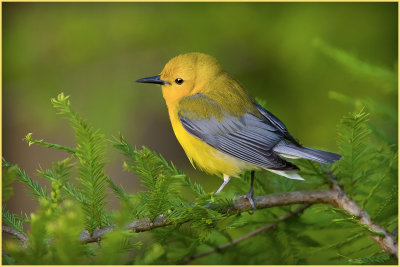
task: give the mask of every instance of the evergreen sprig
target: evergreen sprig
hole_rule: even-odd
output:
[[[168,213],[171,220],[185,222],[188,218],[188,214],[191,214],[192,207],[183,202],[182,197],[182,193],[179,192],[182,186],[187,186],[194,193],[197,200],[201,200],[209,197],[201,185],[193,182],[180,170],[171,162],[170,164],[163,156],[156,153],[146,147],[132,149],[123,136],[121,134],[120,137],[114,140],[114,146],[121,151],[128,158],[124,165],[127,169],[135,172],[141,180],[144,187],[149,190],[140,193],[142,206],[147,210],[146,214],[152,218],[160,214]],[[191,216],[191,221],[196,221],[196,217]],[[198,219],[203,220],[204,216]],[[174,210],[171,215],[171,209]]]
[[[87,216],[86,227],[91,232],[97,227],[101,227],[108,224],[107,213],[105,209],[107,195],[106,191],[108,183],[107,178],[103,170],[105,163],[104,159],[105,147],[105,140],[103,135],[97,130],[93,130],[77,113],[72,111],[70,104],[69,97],[62,93],[51,100],[54,108],[58,110],[58,113],[66,116],[74,130],[77,144],[75,151],[75,155],[78,159],[80,165],[78,169],[78,180],[81,186],[80,190],[81,194],[85,196],[87,202],[82,202],[82,208]]]
[[[15,166],[16,178],[30,189],[32,194],[36,197],[39,197],[48,198],[49,196],[47,192],[46,187],[41,187],[37,182],[33,180],[28,176],[24,170],[22,170],[16,165],[9,163],[3,158],[2,159],[2,164],[3,168],[6,167],[10,167]]]
[[[141,199],[141,203],[143,204],[145,215],[154,218],[161,214],[163,214],[173,207],[172,203],[178,200],[177,196],[179,195],[179,180],[175,177],[182,175],[182,172],[177,169],[174,165],[170,164],[161,156],[155,153],[146,147],[142,147],[142,149],[132,149],[123,137],[120,135],[120,139],[113,145],[124,153],[129,159],[125,164],[126,168],[135,172],[139,177],[143,186],[148,190],[140,193]]]
[[[71,180],[71,175],[75,164],[73,163],[71,158],[67,158],[63,160],[53,163],[53,167],[50,171],[50,169],[43,169],[41,166],[37,171],[37,172],[40,176],[44,178],[50,182],[56,181],[60,181],[62,185],[63,183],[64,185],[67,181]]]
[[[86,206],[90,205],[90,204],[86,197],[82,192],[83,191],[79,189],[74,185],[70,182],[72,177],[73,168],[74,168],[76,163],[72,162],[72,158],[65,158],[67,159],[53,163],[53,169],[44,169],[40,167],[37,171],[38,175],[46,180],[51,183],[55,182],[59,182],[60,188],[64,194],[63,197],[67,197],[68,196],[73,198],[77,200],[81,205]]]
[[[2,202],[3,204],[10,199],[13,194],[13,189],[12,185],[13,183],[16,179],[17,174],[16,173],[16,166],[13,166],[7,167],[3,165],[2,172]]]
[[[32,133],[28,133],[24,138],[25,140],[28,144],[30,146],[33,144],[38,144],[44,147],[51,148],[59,150],[67,151],[69,153],[73,154],[76,152],[75,149],[69,147],[56,144],[52,143],[46,142],[43,140],[42,139],[40,140],[32,138]]]
[[[30,230],[28,234],[29,241],[26,248],[22,249],[16,243],[7,243],[7,252],[11,254],[13,258],[16,258],[18,264],[39,264],[41,265],[50,263],[57,264],[75,264],[90,263],[86,257],[84,246],[81,245],[78,239],[83,223],[83,217],[79,209],[69,201],[57,205],[51,201],[41,198],[39,202],[41,207],[35,213],[31,214]]]
[[[340,180],[340,181],[349,186],[350,193],[360,178],[365,177],[366,170],[371,161],[369,161],[371,157],[368,148],[368,138],[371,131],[366,124],[368,120],[368,114],[362,110],[360,112],[356,112],[344,117],[341,121],[337,128],[338,141],[337,141],[340,152],[343,158],[336,164],[335,172]]]
[[[25,218],[22,216],[11,213],[6,207],[6,206],[3,205],[2,208],[2,222],[13,228],[15,230],[22,234],[26,235],[24,232],[24,228],[23,223],[25,222]]]
[[[344,256],[342,257],[346,258],[349,264],[369,265],[382,264],[383,264],[389,260],[390,260],[391,256],[389,254],[383,253],[373,253],[372,255],[368,257],[358,258],[352,258]]]
[[[378,175],[379,177],[374,186],[372,187],[367,196],[363,199],[362,203],[362,207],[364,208],[370,200],[372,198],[376,195],[377,195],[379,190],[382,190],[385,180],[387,180],[391,178],[391,174],[395,171],[394,169],[396,168],[398,159],[397,155],[397,151],[389,151],[389,154],[381,153],[383,152],[382,150],[378,151],[376,151],[380,154],[378,156],[380,160],[378,161],[381,163],[383,162],[384,164],[379,164],[384,167],[382,169],[378,168],[379,172]],[[385,194],[387,193],[385,189]]]
[[[369,237],[380,238],[384,234],[374,232],[367,226],[359,224],[359,217],[350,215],[342,210],[317,206],[309,207],[303,216],[296,216],[287,220],[276,229],[272,227],[268,235],[257,234],[249,239],[245,236],[256,227],[275,221],[283,215],[293,213],[295,206],[260,209],[252,216],[245,214],[220,213],[219,207],[232,205],[233,192],[213,196],[205,191],[202,186],[193,182],[173,164],[160,155],[146,147],[132,148],[122,135],[114,141],[114,146],[126,156],[125,168],[136,173],[146,190],[133,194],[127,193],[104,173],[104,136],[87,124],[79,115],[71,110],[69,98],[62,94],[52,100],[53,106],[70,121],[76,136],[77,146],[70,158],[54,163],[51,169],[39,168],[38,174],[51,183],[51,195],[15,165],[8,163],[3,158],[3,171],[9,171],[15,174],[16,179],[29,187],[40,204],[40,208],[31,216],[27,247],[22,249],[14,242],[6,243],[7,251],[12,256],[3,258],[6,263],[29,264],[127,264],[176,264],[187,258],[218,247],[222,244],[243,238],[241,242],[224,249],[225,253],[210,255],[206,258],[196,257],[197,263],[212,263],[261,264],[268,258],[268,263],[306,264],[315,262],[315,257],[326,258],[326,263],[385,264],[396,262],[393,258],[382,251]],[[369,144],[368,140],[371,129],[366,112],[362,111],[345,116],[338,127],[338,142],[343,158],[334,167],[335,173],[346,190],[353,192],[354,200],[362,204],[371,216],[389,228],[397,225],[397,182],[397,157],[396,146]],[[308,180],[304,183],[299,183],[265,172],[257,172],[255,189],[257,195],[303,189],[310,190],[310,185],[317,190],[326,189],[331,185],[330,168],[305,160],[300,160],[302,175]],[[142,244],[135,238],[142,238],[143,234],[127,232],[125,226],[140,223],[131,229],[147,227],[152,237],[150,246],[144,241],[144,248],[139,254],[131,252]],[[24,217],[10,213],[3,205],[3,222],[23,234]],[[110,216],[105,209],[105,199],[107,187],[125,204]],[[83,228],[94,233],[87,237],[99,242],[100,246],[89,246],[81,242]],[[26,141],[54,149],[66,150],[57,145],[34,139],[29,134]],[[248,186],[249,173],[245,173],[242,178],[230,182],[240,190]],[[185,188],[190,190],[190,204],[181,191]],[[77,173],[79,185],[75,186],[71,178]],[[328,241],[321,233],[333,233]],[[72,203],[80,203],[83,213]],[[150,217],[138,219],[132,222],[132,217]],[[154,226],[160,221],[164,227]],[[353,257],[339,255],[337,251]]]

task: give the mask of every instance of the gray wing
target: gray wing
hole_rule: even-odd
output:
[[[272,124],[282,133],[285,138],[289,140],[294,144],[299,147],[302,147],[291,135],[288,131],[285,125],[275,116],[270,112],[265,109],[260,105],[259,104],[255,104],[255,106],[260,113]]]
[[[185,129],[191,134],[207,143],[218,150],[235,157],[260,167],[268,169],[285,170],[299,170],[296,166],[280,158],[272,149],[285,137],[281,130],[267,119],[258,117],[250,113],[245,113],[242,117],[238,118],[227,114],[223,119],[219,121],[213,116],[206,119],[194,119],[194,116],[187,116],[188,112],[183,110],[179,114],[180,121]],[[211,103],[210,99],[205,97],[206,99],[204,103]],[[215,103],[212,105],[215,107]]]

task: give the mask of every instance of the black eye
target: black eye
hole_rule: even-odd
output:
[[[176,84],[180,85],[185,81],[181,78],[177,78],[175,81]]]

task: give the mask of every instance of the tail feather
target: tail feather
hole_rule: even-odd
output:
[[[340,155],[333,153],[314,149],[306,147],[300,147],[282,140],[280,143],[273,148],[274,152],[275,152],[285,157],[291,158],[295,157],[296,158],[303,158],[322,163],[326,163],[331,164],[340,159],[341,157]]]
[[[284,171],[280,170],[266,169],[269,171],[277,174],[281,176],[283,176],[290,179],[299,180],[306,180],[298,174],[297,175],[296,171]]]

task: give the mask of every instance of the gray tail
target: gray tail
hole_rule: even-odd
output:
[[[300,147],[295,145],[291,143],[287,143],[286,141],[282,141],[276,145],[273,149],[274,151],[284,157],[293,158],[303,158],[322,163],[326,163],[331,164],[340,159],[342,156],[334,153],[318,150],[306,147]]]

